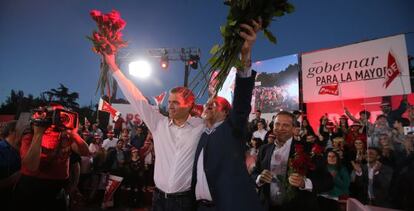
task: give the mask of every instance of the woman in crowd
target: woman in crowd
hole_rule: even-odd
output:
[[[353,169],[352,162],[353,161],[359,164],[366,164],[366,156],[367,158],[366,149],[367,151],[366,147],[365,142],[359,139],[358,139],[354,141],[354,145],[352,149],[346,148],[344,154],[345,161],[346,163],[345,164],[349,172],[352,172]]]
[[[338,132],[339,130],[341,134],[342,132],[342,136],[345,137],[348,133],[349,127],[348,123],[348,119],[346,115],[342,115],[339,119],[339,123],[337,127],[338,127]]]
[[[90,155],[93,157],[95,157],[96,154],[103,150],[104,150],[102,146],[102,140],[101,136],[97,133],[96,134],[95,132],[94,137],[91,143],[90,143],[88,148],[89,148]]]
[[[265,129],[265,125],[264,123],[259,121],[257,124],[257,128],[258,128],[257,130],[253,132],[253,138],[260,138],[262,141],[262,143],[265,139],[266,133],[267,135],[267,130]]]
[[[307,137],[309,135],[315,135],[315,133],[307,118],[303,118],[301,126],[301,133],[300,131],[301,137]]]
[[[255,165],[259,148],[262,144],[263,143],[261,139],[259,138],[252,138],[251,142],[250,143],[250,148],[246,153],[246,164],[249,174],[252,172]]]
[[[340,198],[348,196],[349,192],[350,178],[349,174],[345,167],[341,165],[341,160],[340,162],[339,154],[332,150],[333,149],[328,149],[326,153],[327,168],[333,178],[334,183],[334,187],[328,192],[320,194],[318,198],[319,207],[321,211],[335,211],[339,210],[339,205],[338,201]]]
[[[144,178],[144,163],[143,159],[139,156],[139,150],[133,147],[131,150],[131,158],[128,164],[128,176],[127,174],[128,180],[128,186],[127,190],[129,190],[128,199],[129,203],[131,207],[142,207],[143,205],[143,193],[142,193]]]
[[[379,148],[381,151],[381,155],[380,162],[385,165],[387,165],[395,169],[397,162],[397,157],[392,145],[390,137],[386,134],[382,134],[379,138]]]

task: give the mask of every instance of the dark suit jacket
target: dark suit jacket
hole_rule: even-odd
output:
[[[389,194],[391,181],[393,173],[393,169],[388,166],[383,164],[378,174],[373,176],[373,191],[375,199],[372,203],[377,206],[390,207],[390,201]],[[369,181],[368,176],[368,168],[367,164],[361,166],[362,168],[362,176],[355,176],[356,195],[357,193],[356,197],[361,203],[368,204],[368,185]]]
[[[239,211],[250,211],[263,210],[256,193],[254,183],[249,176],[246,168],[245,161],[243,133],[246,131],[248,116],[250,112],[251,108],[250,104],[255,77],[255,71],[250,78],[242,78],[236,77],[236,84],[233,103],[233,107],[227,119],[210,134],[203,133],[196,151],[192,180],[192,189],[194,192],[197,178],[197,162],[200,155],[201,149],[204,149],[203,154],[204,168],[210,193],[217,210],[228,211],[236,210]]]
[[[317,198],[316,194],[329,191],[333,188],[333,180],[324,163],[314,161],[316,166],[315,170],[308,172],[306,176],[308,178],[312,181],[312,185],[313,187],[312,192],[305,190],[298,190],[296,196],[291,201],[286,203],[282,205],[283,210],[293,210],[291,211],[300,210],[318,210]],[[275,144],[271,143],[262,146],[259,150],[255,167],[252,174],[253,179],[256,180],[257,178],[264,169],[270,170],[271,157],[275,148]],[[270,210],[270,184],[267,183],[259,187],[259,194],[261,202],[263,203],[266,210]],[[293,158],[294,154],[294,146],[297,144],[303,144],[300,142],[292,140],[290,151],[289,158]],[[288,178],[287,174],[285,178]]]

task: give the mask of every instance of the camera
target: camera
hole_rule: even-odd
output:
[[[57,128],[58,129],[75,129],[78,123],[78,114],[75,112],[67,110],[63,108],[59,108],[51,106],[41,108],[32,110],[31,124],[32,122],[34,125],[46,127],[53,126]]]

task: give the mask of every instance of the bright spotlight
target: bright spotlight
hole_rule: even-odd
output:
[[[299,94],[299,86],[297,82],[292,82],[294,83],[289,84],[287,88],[287,91],[290,96],[298,96]]]
[[[129,74],[143,79],[148,78],[151,74],[151,68],[150,64],[146,61],[141,60],[139,61],[135,61],[130,63],[129,66]]]

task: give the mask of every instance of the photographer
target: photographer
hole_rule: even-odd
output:
[[[89,152],[87,144],[78,134],[78,123],[77,114],[64,110],[63,106],[55,104],[43,110],[39,110],[32,115],[32,131],[23,135],[20,153],[22,160],[21,178],[16,186],[15,192],[13,198],[15,210],[31,209],[38,210],[67,210],[66,197],[64,190],[68,182],[69,176],[69,158],[72,150],[77,153],[83,156],[88,156]],[[56,122],[51,120],[61,120]]]

